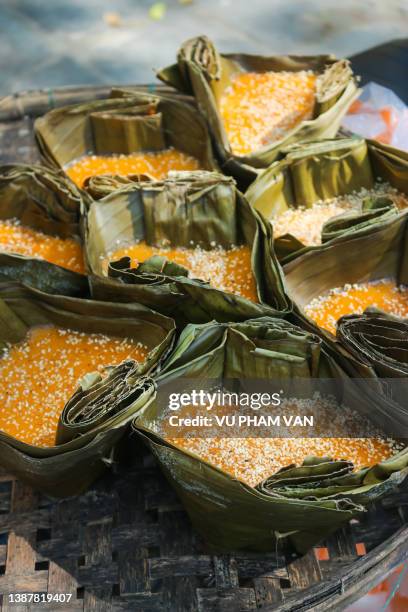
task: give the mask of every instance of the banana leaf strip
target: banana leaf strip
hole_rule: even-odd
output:
[[[23,225],[43,233],[64,238],[73,238],[79,240],[79,219],[84,200],[78,189],[63,174],[41,166],[17,165],[2,165],[0,169],[0,220],[17,219]],[[90,296],[88,282],[85,276],[41,259],[4,251],[0,253],[0,281],[18,281],[49,293],[82,297]]]
[[[153,181],[152,177],[146,174],[139,174],[137,175],[129,175],[125,176],[115,175],[100,175],[88,177],[85,181],[83,187],[86,192],[95,200],[101,199],[109,194],[133,183]]]
[[[285,320],[269,317],[238,323],[210,323],[198,325],[190,324],[183,330],[174,349],[155,378],[157,393],[156,397],[134,421],[132,426],[143,438],[159,462],[166,476],[175,489],[198,531],[218,551],[228,551],[242,548],[256,550],[275,550],[277,541],[287,536],[299,552],[303,552],[354,517],[365,511],[367,505],[395,490],[408,474],[408,451],[404,451],[388,461],[356,472],[348,460],[334,460],[329,457],[306,457],[302,465],[289,465],[252,488],[189,451],[178,447],[164,437],[160,424],[163,414],[162,404],[158,401],[159,393],[169,385],[183,393],[185,380],[257,379],[275,380],[279,378],[308,380],[335,375],[346,378],[345,374],[328,356],[317,336],[300,328]]]
[[[147,92],[152,95],[163,96],[167,98],[175,99],[191,106],[195,107],[195,101],[193,96],[186,95],[176,90],[172,87],[163,86],[160,82],[160,84],[150,84],[144,87],[139,85],[131,86],[127,85],[121,86],[115,86],[110,89],[110,98],[127,98],[145,92]]]
[[[216,169],[217,165],[213,156],[210,138],[204,121],[194,107],[174,97],[162,96],[140,92],[135,89],[130,97],[114,97],[89,103],[69,106],[53,110],[35,121],[36,140],[43,157],[49,164],[62,168],[82,156],[92,154],[128,154],[146,150],[155,151],[169,147],[174,147],[198,159],[202,168],[208,170]]]
[[[281,150],[290,143],[332,137],[336,134],[343,116],[358,93],[353,73],[347,60],[336,60],[332,55],[308,56],[263,56],[242,54],[220,54],[210,40],[203,35],[186,41],[179,50],[176,63],[158,72],[157,76],[166,83],[187,94],[193,95],[200,110],[206,119],[216,147],[223,171],[237,179],[240,188],[244,189],[257,177],[258,169],[267,167],[280,156]],[[257,151],[245,156],[234,155],[224,128],[219,109],[221,96],[231,84],[234,75],[241,72],[296,71],[312,70],[318,74],[314,113],[313,119],[301,123],[280,140],[269,144]]]
[[[309,208],[317,202],[359,192],[364,189],[371,190],[379,179],[408,196],[408,154],[378,142],[356,138],[340,138],[326,141],[292,145],[286,148],[284,158],[262,171],[246,192],[249,202],[272,223],[283,213],[289,209]],[[382,224],[394,216],[406,214],[406,209],[400,210],[383,196],[376,198],[365,198],[360,209],[349,211],[328,221],[322,231],[322,243],[370,232],[372,227]],[[279,260],[284,264],[317,247],[307,246],[290,233],[275,238],[274,247]]]
[[[150,351],[144,364],[131,360],[109,366],[104,377],[100,372],[90,372],[80,381],[78,389],[67,402],[61,414],[55,447],[40,447],[25,443],[5,433],[0,431],[0,465],[20,479],[53,496],[73,495],[85,490],[106,467],[114,463],[115,449],[126,432],[130,421],[154,394],[154,384],[151,377],[159,368],[161,361],[169,351],[174,337],[175,327],[173,321],[140,305],[103,303],[91,300],[49,295],[16,283],[0,284],[0,348],[20,342],[31,327],[48,324],[88,333],[100,333],[122,337],[133,338],[147,345]]]
[[[84,238],[92,292],[95,298],[111,301],[138,302],[175,319],[178,323],[193,322],[204,322],[214,319],[223,321],[238,320],[285,312],[288,306],[284,293],[280,268],[275,259],[271,245],[271,235],[261,216],[250,207],[231,179],[218,174],[201,171],[193,173],[171,173],[165,181],[150,183],[135,183],[91,204],[86,216]],[[199,279],[189,278],[185,268],[159,257],[153,257],[132,270],[129,258],[109,262],[107,273],[105,262],[118,247],[118,243],[132,244],[144,239],[148,245],[165,245],[188,248],[192,243],[210,251],[216,245],[226,248],[243,244],[249,245],[252,253],[252,269],[257,287],[259,304],[235,294],[224,292]]]

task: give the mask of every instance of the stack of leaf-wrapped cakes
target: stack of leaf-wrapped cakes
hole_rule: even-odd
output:
[[[167,86],[115,89],[108,98],[51,110],[34,124],[42,164],[0,166],[0,310],[1,316],[0,465],[51,495],[70,495],[84,490],[114,458],[115,450],[132,427],[137,433],[132,443],[146,442],[180,496],[197,529],[217,548],[271,549],[284,533],[301,552],[396,488],[408,474],[407,417],[400,390],[407,376],[408,262],[408,154],[359,137],[336,137],[342,118],[358,91],[349,62],[331,57],[222,55],[205,36],[183,43],[175,63],[157,74]],[[211,383],[242,388],[255,381],[320,388],[318,383],[329,380],[335,395],[312,394],[286,398],[280,411],[290,413],[312,409],[324,426],[307,437],[300,429],[280,435],[268,429],[242,436],[239,430],[187,434],[169,427],[169,409],[162,400],[169,388],[182,392],[193,379],[197,387]],[[392,398],[381,384],[390,378],[400,385]],[[369,387],[363,397],[352,383],[363,378]],[[236,413],[240,406],[215,406],[224,416]],[[182,408],[187,416],[195,413],[192,405]]]

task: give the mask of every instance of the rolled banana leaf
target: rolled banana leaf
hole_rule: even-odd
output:
[[[337,327],[337,337],[341,344],[356,358],[372,369],[376,376],[383,378],[404,378],[408,376],[408,321],[385,313],[368,310],[361,315],[351,315],[343,317],[339,320]]]
[[[251,208],[243,196],[236,188],[233,180],[218,173],[201,172],[173,173],[164,182],[136,183],[91,204],[86,216],[84,240],[92,293],[95,298],[111,301],[138,302],[175,319],[177,323],[242,320],[254,317],[286,312],[288,305],[284,294],[280,268],[275,259],[271,244],[271,235],[261,216]],[[126,257],[117,262],[109,261],[112,252],[118,249],[118,244],[130,245],[145,240],[148,245],[166,244],[173,247],[190,247],[192,243],[208,251],[219,245],[227,249],[235,245],[248,245],[251,250],[251,261],[259,302],[255,303],[237,294],[222,291],[199,279],[189,278],[187,269],[161,257],[152,257],[135,268],[131,268],[131,260]]]
[[[358,192],[364,189],[371,190],[379,179],[402,193],[408,194],[408,153],[374,141],[357,138],[339,138],[332,140],[292,145],[285,150],[285,157],[260,173],[246,192],[247,200],[272,223],[283,213],[289,209],[309,208],[317,202]],[[361,235],[382,224],[393,217],[406,214],[406,209],[399,210],[391,201],[386,201],[383,197],[364,199],[360,210],[352,210],[329,220],[323,228],[321,238],[324,243],[350,236]],[[307,246],[290,233],[274,239],[274,247],[279,260],[284,264],[317,247]]]
[[[52,325],[87,333],[98,333],[137,340],[146,345],[149,351],[146,361],[142,363],[131,360],[120,363],[112,363],[105,373],[89,372],[79,383],[78,389],[67,402],[61,413],[55,447],[41,447],[23,442],[4,432],[0,432],[0,465],[20,479],[52,496],[68,496],[84,491],[103,470],[114,463],[114,451],[127,430],[129,423],[152,396],[155,387],[151,377],[171,347],[175,330],[173,321],[142,306],[138,305],[104,303],[92,300],[50,295],[15,283],[2,283],[0,287],[0,316],[3,323],[0,328],[0,347],[4,348],[19,342],[24,339],[29,329],[39,325]]]
[[[241,189],[245,189],[257,177],[258,169],[267,167],[280,156],[281,150],[290,143],[332,137],[336,134],[343,116],[358,93],[353,73],[347,60],[337,61],[332,55],[308,56],[272,56],[268,57],[243,54],[220,54],[210,40],[203,35],[186,41],[178,52],[177,63],[158,72],[157,76],[166,83],[185,93],[193,95],[200,110],[206,119],[217,149],[223,172],[235,177]],[[220,113],[220,101],[224,93],[231,85],[233,77],[238,73],[247,72],[254,72],[258,73],[288,71],[293,71],[312,70],[318,75],[313,118],[300,123],[279,140],[271,143],[258,150],[243,156],[234,155]]]
[[[210,323],[198,325],[190,324],[183,330],[175,348],[156,378],[157,396],[133,422],[133,428],[142,436],[157,459],[166,476],[179,495],[197,530],[219,552],[239,549],[274,550],[278,541],[287,536],[299,552],[303,552],[354,517],[365,511],[367,504],[386,495],[395,489],[408,474],[408,451],[404,451],[384,463],[356,471],[351,461],[309,456],[302,465],[288,465],[255,486],[250,486],[216,465],[216,460],[212,465],[201,457],[169,440],[160,424],[169,389],[182,394],[191,380],[197,381],[198,389],[203,382],[238,378],[242,384],[251,379],[309,381],[334,376],[347,378],[326,354],[318,337],[282,319],[265,317],[240,323]]]
[[[16,219],[24,226],[43,233],[65,239],[70,237],[80,242],[79,231],[80,208],[85,203],[78,189],[63,174],[41,166],[15,165],[2,165],[0,169],[0,221]],[[89,288],[86,276],[41,259],[3,250],[0,243],[0,281],[7,280],[18,281],[48,293],[75,296],[89,296]]]
[[[129,97],[114,97],[85,104],[69,106],[53,110],[35,121],[35,135],[41,153],[46,162],[61,169],[84,155],[127,154],[144,151],[156,151],[169,147],[173,147],[196,158],[204,170],[216,169],[217,165],[213,155],[209,134],[204,121],[196,109],[191,105],[172,97],[149,94],[134,89]]]

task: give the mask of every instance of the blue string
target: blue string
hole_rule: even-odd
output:
[[[405,576],[408,572],[408,564],[404,564],[404,569],[400,574],[391,592],[384,605],[381,609],[381,612],[384,612],[389,606],[392,600],[398,591]]]

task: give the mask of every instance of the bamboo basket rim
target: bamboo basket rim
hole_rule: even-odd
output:
[[[36,118],[55,108],[67,105],[91,101],[108,97],[112,89],[119,89],[135,88],[152,94],[165,95],[170,93],[180,98],[192,101],[191,97],[181,94],[170,87],[157,82],[145,84],[120,84],[93,86],[67,86],[55,88],[45,88],[24,90],[20,92],[0,97],[0,122],[6,122],[19,120],[25,117]]]

